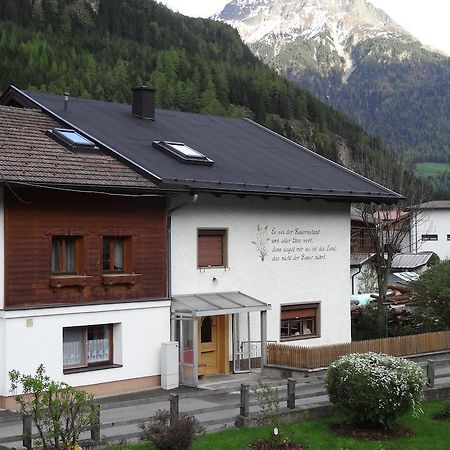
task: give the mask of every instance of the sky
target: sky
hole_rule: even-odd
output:
[[[375,6],[381,8],[387,13],[399,24],[424,44],[442,50],[450,56],[450,28],[448,25],[450,18],[450,0],[370,0]],[[208,17],[222,10],[229,0],[159,0],[174,10],[186,15],[197,17]]]

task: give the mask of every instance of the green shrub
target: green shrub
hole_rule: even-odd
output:
[[[51,380],[46,374],[44,366],[40,365],[37,369],[35,375],[24,375],[13,369],[9,374],[11,385],[11,391],[17,394],[15,398],[19,405],[19,411],[23,414],[30,416],[39,436],[36,444],[46,449],[57,449],[75,448],[82,432],[89,429],[91,425],[96,419],[93,409],[93,395],[64,383]]]
[[[327,372],[325,384],[329,395],[330,401],[344,411],[355,425],[360,426],[380,427],[389,428],[398,417],[410,411],[416,413],[420,412],[420,404],[426,379],[422,369],[414,362],[391,356],[369,352],[364,354],[353,354],[344,356],[332,363]]]
[[[184,414],[179,414],[178,418],[171,426],[170,421],[170,412],[166,410],[159,410],[148,424],[143,423],[139,425],[142,431],[140,438],[141,441],[151,442],[155,446],[157,450],[186,450],[190,448],[195,437],[203,434],[205,430],[195,417]]]

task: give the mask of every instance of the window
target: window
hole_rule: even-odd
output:
[[[450,234],[447,234],[447,241],[450,241]]]
[[[78,236],[52,236],[51,263],[51,270],[53,274],[66,274],[68,275],[81,273],[80,262],[81,264],[81,246],[82,238]]]
[[[198,268],[217,267],[226,267],[227,265],[226,255],[227,235],[227,231],[222,229],[202,229],[198,231]]]
[[[215,162],[204,155],[198,151],[185,144],[180,142],[158,141],[153,141],[153,146],[158,149],[175,158],[187,163],[194,164],[207,165],[211,165]]]
[[[130,237],[103,237],[103,273],[122,273],[131,272],[129,260],[130,258]]]
[[[311,304],[281,305],[281,340],[299,339],[313,336],[315,337],[319,336],[319,303],[315,303]]]
[[[46,131],[48,135],[49,135],[66,147],[72,150],[78,150],[95,149],[97,148],[94,143],[80,134],[74,130],[70,129],[55,128],[55,129]]]
[[[79,327],[71,327],[63,329],[63,369],[82,368],[112,364],[113,360],[113,324],[99,325]]]
[[[438,235],[436,234],[423,234],[422,237],[422,241],[438,241]]]

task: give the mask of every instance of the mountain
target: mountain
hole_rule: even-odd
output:
[[[308,89],[330,105],[346,113],[368,131],[381,136],[386,143],[398,150],[407,150],[409,163],[429,161],[450,164],[450,58],[426,48],[416,39],[400,27],[384,12],[364,0],[233,0],[214,18],[234,26],[255,54],[289,79]]]
[[[330,158],[364,174],[368,168],[381,167],[380,183],[386,180],[384,170],[387,166],[392,174],[390,187],[396,190],[395,180],[404,178],[402,168],[376,138],[367,134],[346,116],[321,102],[314,96],[278,74],[255,57],[232,27],[217,21],[191,18],[175,13],[154,0],[0,0],[0,86],[4,88],[12,83],[23,89],[60,93],[68,92],[72,95],[130,103],[132,87],[143,84],[155,87],[157,91],[157,106],[170,109],[236,117],[247,116],[281,134]]]

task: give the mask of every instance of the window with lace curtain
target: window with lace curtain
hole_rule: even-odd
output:
[[[104,325],[97,325],[78,327],[68,327],[63,329],[63,368],[68,369],[92,367],[106,365],[111,365],[113,362],[113,324],[106,324]]]

